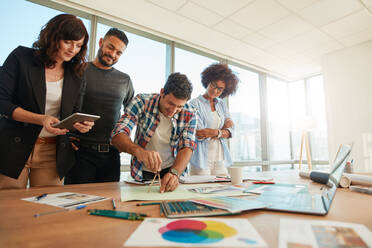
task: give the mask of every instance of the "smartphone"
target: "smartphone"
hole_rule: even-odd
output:
[[[57,128],[64,129],[64,128],[69,130],[71,131],[76,129],[73,126],[74,123],[79,122],[89,121],[93,121],[93,122],[101,118],[99,117],[101,116],[87,114],[81,113],[75,113],[64,119],[58,123],[52,125],[52,127]]]

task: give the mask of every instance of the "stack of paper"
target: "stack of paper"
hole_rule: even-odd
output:
[[[266,208],[268,205],[262,202],[252,199],[246,199],[230,197],[218,196],[216,197],[207,198],[199,199],[190,199],[190,201],[200,204],[210,206],[212,207],[224,209],[232,213],[236,213],[250,210]]]

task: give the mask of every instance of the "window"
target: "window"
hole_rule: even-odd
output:
[[[278,80],[267,76],[267,88],[268,110],[268,122],[269,132],[269,161],[287,161],[291,160],[290,149],[289,121],[289,112],[288,89],[288,83],[283,81]]]
[[[289,90],[289,97],[290,117],[291,129],[292,151],[292,155],[294,160],[299,160],[300,154],[300,150],[302,133],[307,117],[306,106],[305,89],[305,85],[303,80],[294,82],[288,84]],[[302,157],[304,161],[306,158],[306,150],[303,146]]]
[[[323,80],[322,76],[317,76],[308,79],[307,82],[308,93],[309,103],[309,111],[315,122],[314,128],[310,131],[312,156],[312,160],[329,161],[328,149],[326,113],[325,104],[324,89],[323,84]]]
[[[23,0],[6,1],[6,10],[3,9],[2,13],[0,16],[0,23],[7,25],[2,25],[2,32],[0,54],[0,65],[2,65],[8,56],[14,49],[20,45],[28,47],[32,47],[32,45],[38,38],[41,28],[52,18],[57,15],[62,13],[62,12],[46,7]],[[88,34],[90,29],[90,20],[79,17],[87,28]]]
[[[152,40],[124,31],[127,36],[129,41],[128,46],[118,61],[114,66],[117,69],[129,75],[133,83],[135,94],[142,93],[160,93],[160,90],[164,85],[166,81],[165,69],[166,61],[166,44]],[[104,37],[105,33],[112,27],[99,23],[97,27],[96,54],[97,54],[99,47],[99,39]]]
[[[201,78],[200,74],[206,67],[213,63],[216,63],[217,61],[201,55],[199,55],[176,47],[175,52],[175,72],[179,72],[186,75],[193,85],[193,90],[191,99],[197,97],[205,92],[205,88],[201,85]]]
[[[235,126],[235,133],[230,140],[230,151],[234,162],[253,161],[261,161],[261,141],[260,118],[260,106],[259,83],[259,78],[258,74],[235,66],[229,66],[236,74],[240,80],[240,81],[236,95],[229,96],[229,104],[230,114]]]

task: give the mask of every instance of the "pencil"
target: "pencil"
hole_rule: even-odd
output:
[[[46,215],[58,213],[71,210],[77,210],[82,209],[86,207],[86,205],[82,205],[75,207],[71,209],[65,208],[52,211],[44,212],[35,214],[34,217],[38,217]]]
[[[150,185],[149,185],[147,193],[149,193],[154,182],[158,175],[159,174],[155,173],[154,177]]]
[[[158,172],[158,177],[160,188],[161,190],[161,183],[160,172]]]

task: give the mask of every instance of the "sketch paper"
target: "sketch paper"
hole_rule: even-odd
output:
[[[295,194],[307,188],[306,187],[305,185],[287,185],[289,186],[284,185],[276,184],[278,185],[272,184],[274,185],[254,185],[249,188],[244,192],[247,192],[261,194],[266,192],[269,193],[282,193]]]
[[[230,181],[230,179],[225,177],[217,178],[216,176],[212,175],[194,175],[190,176],[181,176],[179,180],[180,182],[185,184],[196,183],[202,183],[213,182]]]
[[[162,218],[146,218],[129,238],[123,246],[160,247],[167,247],[171,246],[184,247],[266,247],[266,244],[247,219],[209,218],[178,219],[174,220]]]
[[[126,181],[124,182],[131,184],[146,185],[147,185],[151,184],[152,180],[144,181],[137,181],[132,178],[133,177],[129,177],[123,180]],[[158,183],[158,180],[155,180],[154,183]]]
[[[315,248],[338,247],[346,248],[351,247],[365,248],[372,247],[372,233],[363,225],[350,223],[330,221],[304,220],[282,218],[280,221],[279,248]]]
[[[177,189],[171,192],[160,193],[160,189],[159,185],[152,186],[150,192],[148,192],[149,186],[121,186],[121,201],[144,200],[169,200],[186,199],[206,197],[217,196],[229,196],[246,195],[250,195],[250,193],[243,193],[244,188],[241,188],[241,190],[232,190],[228,191],[218,192],[207,194],[202,194],[194,192],[189,191],[188,189],[199,187],[215,187],[217,188],[223,186],[222,184],[188,184],[182,185],[182,184],[177,187]]]
[[[209,185],[210,186],[204,187],[199,187],[189,188],[188,190],[192,192],[204,194],[208,194],[220,192],[231,191],[242,191],[242,188],[231,185],[222,185],[217,187]]]
[[[237,198],[221,196],[217,196],[215,197],[199,199],[191,199],[190,201],[204,205],[205,205],[217,208],[224,209],[232,213],[236,213],[244,211],[259,209],[262,209],[268,207],[268,205],[262,202],[258,201],[254,199],[249,199]]]
[[[180,182],[185,184],[196,183],[218,182],[230,182],[231,180],[229,176],[223,176],[203,175],[194,175],[190,176],[181,176],[180,178]],[[270,177],[256,176],[250,176],[248,177],[243,177],[243,181],[271,181],[274,179]]]
[[[65,192],[61,192],[63,193],[48,194],[44,197],[39,200],[35,200],[37,196],[28,198],[23,198],[22,200],[41,204],[45,204],[58,207],[67,208],[72,208],[77,206],[80,205],[86,204],[107,200],[108,198],[103,197],[99,196],[83,194],[79,193]]]

